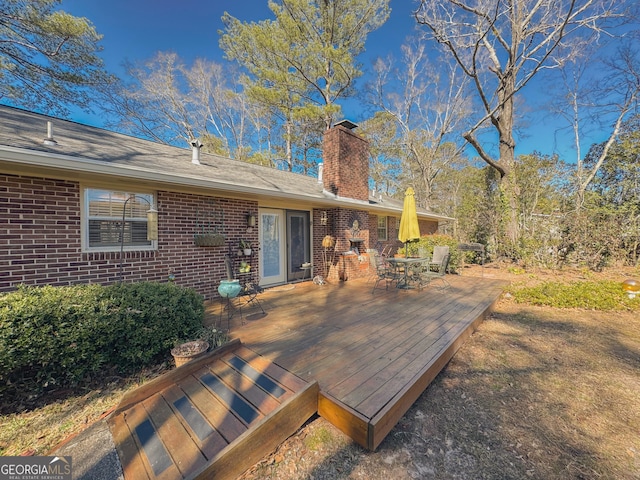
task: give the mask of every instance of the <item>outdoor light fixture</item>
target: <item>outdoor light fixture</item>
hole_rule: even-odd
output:
[[[320,223],[322,226],[326,226],[328,222],[328,220],[327,211],[323,211],[322,210],[320,219]]]
[[[247,227],[255,227],[256,223],[256,216],[250,213],[249,213],[246,215]]]
[[[120,243],[120,264],[119,281],[122,282],[123,278],[123,261],[124,239],[124,235],[126,215],[126,206],[129,201],[139,199],[143,200],[151,207],[147,211],[147,241],[153,241],[158,239],[158,212],[149,200],[142,196],[136,196],[135,194],[128,197],[123,204]]]

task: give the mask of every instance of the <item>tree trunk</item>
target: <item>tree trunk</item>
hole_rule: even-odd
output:
[[[518,219],[518,202],[519,190],[515,176],[515,142],[513,136],[514,110],[515,76],[510,68],[501,79],[501,86],[498,92],[499,101],[502,106],[492,120],[498,132],[499,138],[499,161],[502,166],[500,190],[502,199],[502,210],[501,215],[502,219],[505,251],[507,255],[514,256],[517,252],[520,239],[520,231]]]

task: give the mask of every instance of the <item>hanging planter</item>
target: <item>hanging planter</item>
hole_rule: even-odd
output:
[[[223,246],[225,243],[225,238],[223,235],[214,233],[206,233],[202,234],[194,234],[194,242],[196,246],[206,247],[207,246]]]

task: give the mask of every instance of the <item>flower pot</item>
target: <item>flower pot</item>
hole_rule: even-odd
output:
[[[225,298],[235,298],[240,292],[242,287],[239,282],[236,278],[235,280],[221,280],[218,287],[218,291],[221,296]]]
[[[244,255],[246,256],[250,256],[252,252],[252,250],[250,249],[244,249]]]
[[[183,365],[206,354],[209,348],[209,343],[202,340],[197,340],[195,341],[187,342],[172,349],[171,353],[175,360],[176,367]]]

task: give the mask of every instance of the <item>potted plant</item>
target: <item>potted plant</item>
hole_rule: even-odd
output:
[[[242,250],[244,255],[246,256],[250,256],[252,252],[252,247],[250,242],[246,240],[242,239],[240,241],[240,250]]]
[[[171,351],[173,357],[177,367],[178,367],[203,356],[208,352],[210,348],[214,349],[223,345],[229,341],[229,337],[227,333],[220,329],[213,327],[203,327],[201,331],[195,336],[195,340],[190,339],[178,341],[175,346]]]
[[[218,288],[218,292],[221,297],[230,299],[231,298],[235,298],[240,292],[242,288],[240,284],[238,279],[234,279],[233,276],[232,260],[228,254],[225,258],[225,267],[227,276],[226,280],[221,280]]]
[[[206,340],[200,339],[195,340],[177,342],[176,346],[170,351],[173,357],[177,368],[206,354],[210,346]]]

